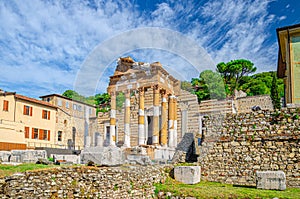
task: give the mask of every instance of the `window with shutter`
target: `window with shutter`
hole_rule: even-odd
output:
[[[32,115],[32,110],[33,112],[32,107],[25,105],[24,104],[23,113],[25,115],[33,116]]]
[[[50,120],[50,111],[44,110],[42,110],[42,117],[43,119],[47,119]]]
[[[39,131],[39,140],[43,140],[43,136],[44,132],[41,128]]]
[[[35,136],[35,130],[36,129],[32,128],[32,132],[31,139],[36,139]]]
[[[43,130],[43,140],[47,140],[48,131],[47,130]]]
[[[25,127],[24,134],[25,132],[25,138],[29,138],[29,127]]]
[[[39,132],[37,128],[33,128],[32,131],[32,139],[38,139],[39,133]]]
[[[47,138],[49,142],[50,140],[50,130],[48,130],[48,133]]]
[[[5,100],[3,102],[3,111],[8,111],[8,109],[9,101]]]

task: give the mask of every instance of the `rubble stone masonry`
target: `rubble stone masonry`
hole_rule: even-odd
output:
[[[149,167],[134,166],[124,167],[104,167],[100,168],[94,167],[63,167],[37,171],[29,171],[22,174],[18,174],[0,179],[0,198],[108,198],[152,198],[154,195],[154,188],[153,183],[157,183],[164,180],[165,176],[160,166],[147,166]]]
[[[200,154],[199,160],[202,172],[202,179],[212,181],[225,182],[225,183],[256,186],[255,171],[261,171],[272,170],[274,171],[281,170],[285,173],[288,187],[300,187],[300,109],[283,109],[280,111],[263,111],[239,114],[228,114],[225,116],[220,115],[206,116],[203,121],[204,126],[203,129],[202,144],[199,148]]]

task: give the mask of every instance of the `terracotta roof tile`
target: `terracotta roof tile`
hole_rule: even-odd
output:
[[[57,107],[47,102],[39,100],[32,98],[17,94],[15,94],[15,97],[19,99],[25,100],[31,102],[40,104],[46,106],[54,108],[58,108]]]

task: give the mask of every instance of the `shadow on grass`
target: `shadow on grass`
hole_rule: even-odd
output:
[[[256,186],[246,185],[238,185],[234,184],[233,187],[247,188],[256,189]]]

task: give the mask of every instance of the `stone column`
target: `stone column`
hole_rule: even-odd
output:
[[[155,145],[159,144],[159,96],[160,94],[158,85],[155,85],[151,88],[153,88],[153,128],[152,144]]]
[[[97,142],[96,147],[103,147],[103,136],[101,135],[96,135],[96,144]]]
[[[162,126],[161,124],[162,128],[161,131],[160,144],[163,146],[167,146],[167,141],[168,137],[167,128],[168,124],[167,115],[167,100],[168,94],[167,96],[166,91],[163,91],[162,94],[161,114],[162,120]]]
[[[130,147],[130,90],[127,90],[125,93],[125,111],[124,126],[124,130],[125,134],[124,139],[124,146],[126,147]]]
[[[144,88],[139,88],[139,105],[138,126],[138,145],[142,145],[146,144],[145,142],[146,138],[145,138],[144,116]]]
[[[174,97],[174,147],[177,147],[177,99],[178,98]]]
[[[116,130],[115,132],[116,126],[116,94],[115,92],[111,92],[110,94],[111,98],[111,103],[110,101],[111,106],[110,117],[110,132],[109,145],[115,146],[116,145],[115,141],[116,143]]]
[[[174,142],[174,118],[175,120],[174,115],[174,101],[175,95],[174,97],[173,95],[169,97],[169,102],[168,106],[169,106],[168,114],[169,118],[168,117],[169,128],[168,143],[169,147],[175,147]]]
[[[85,139],[85,148],[87,148],[91,146],[91,137],[90,136],[86,136]]]

